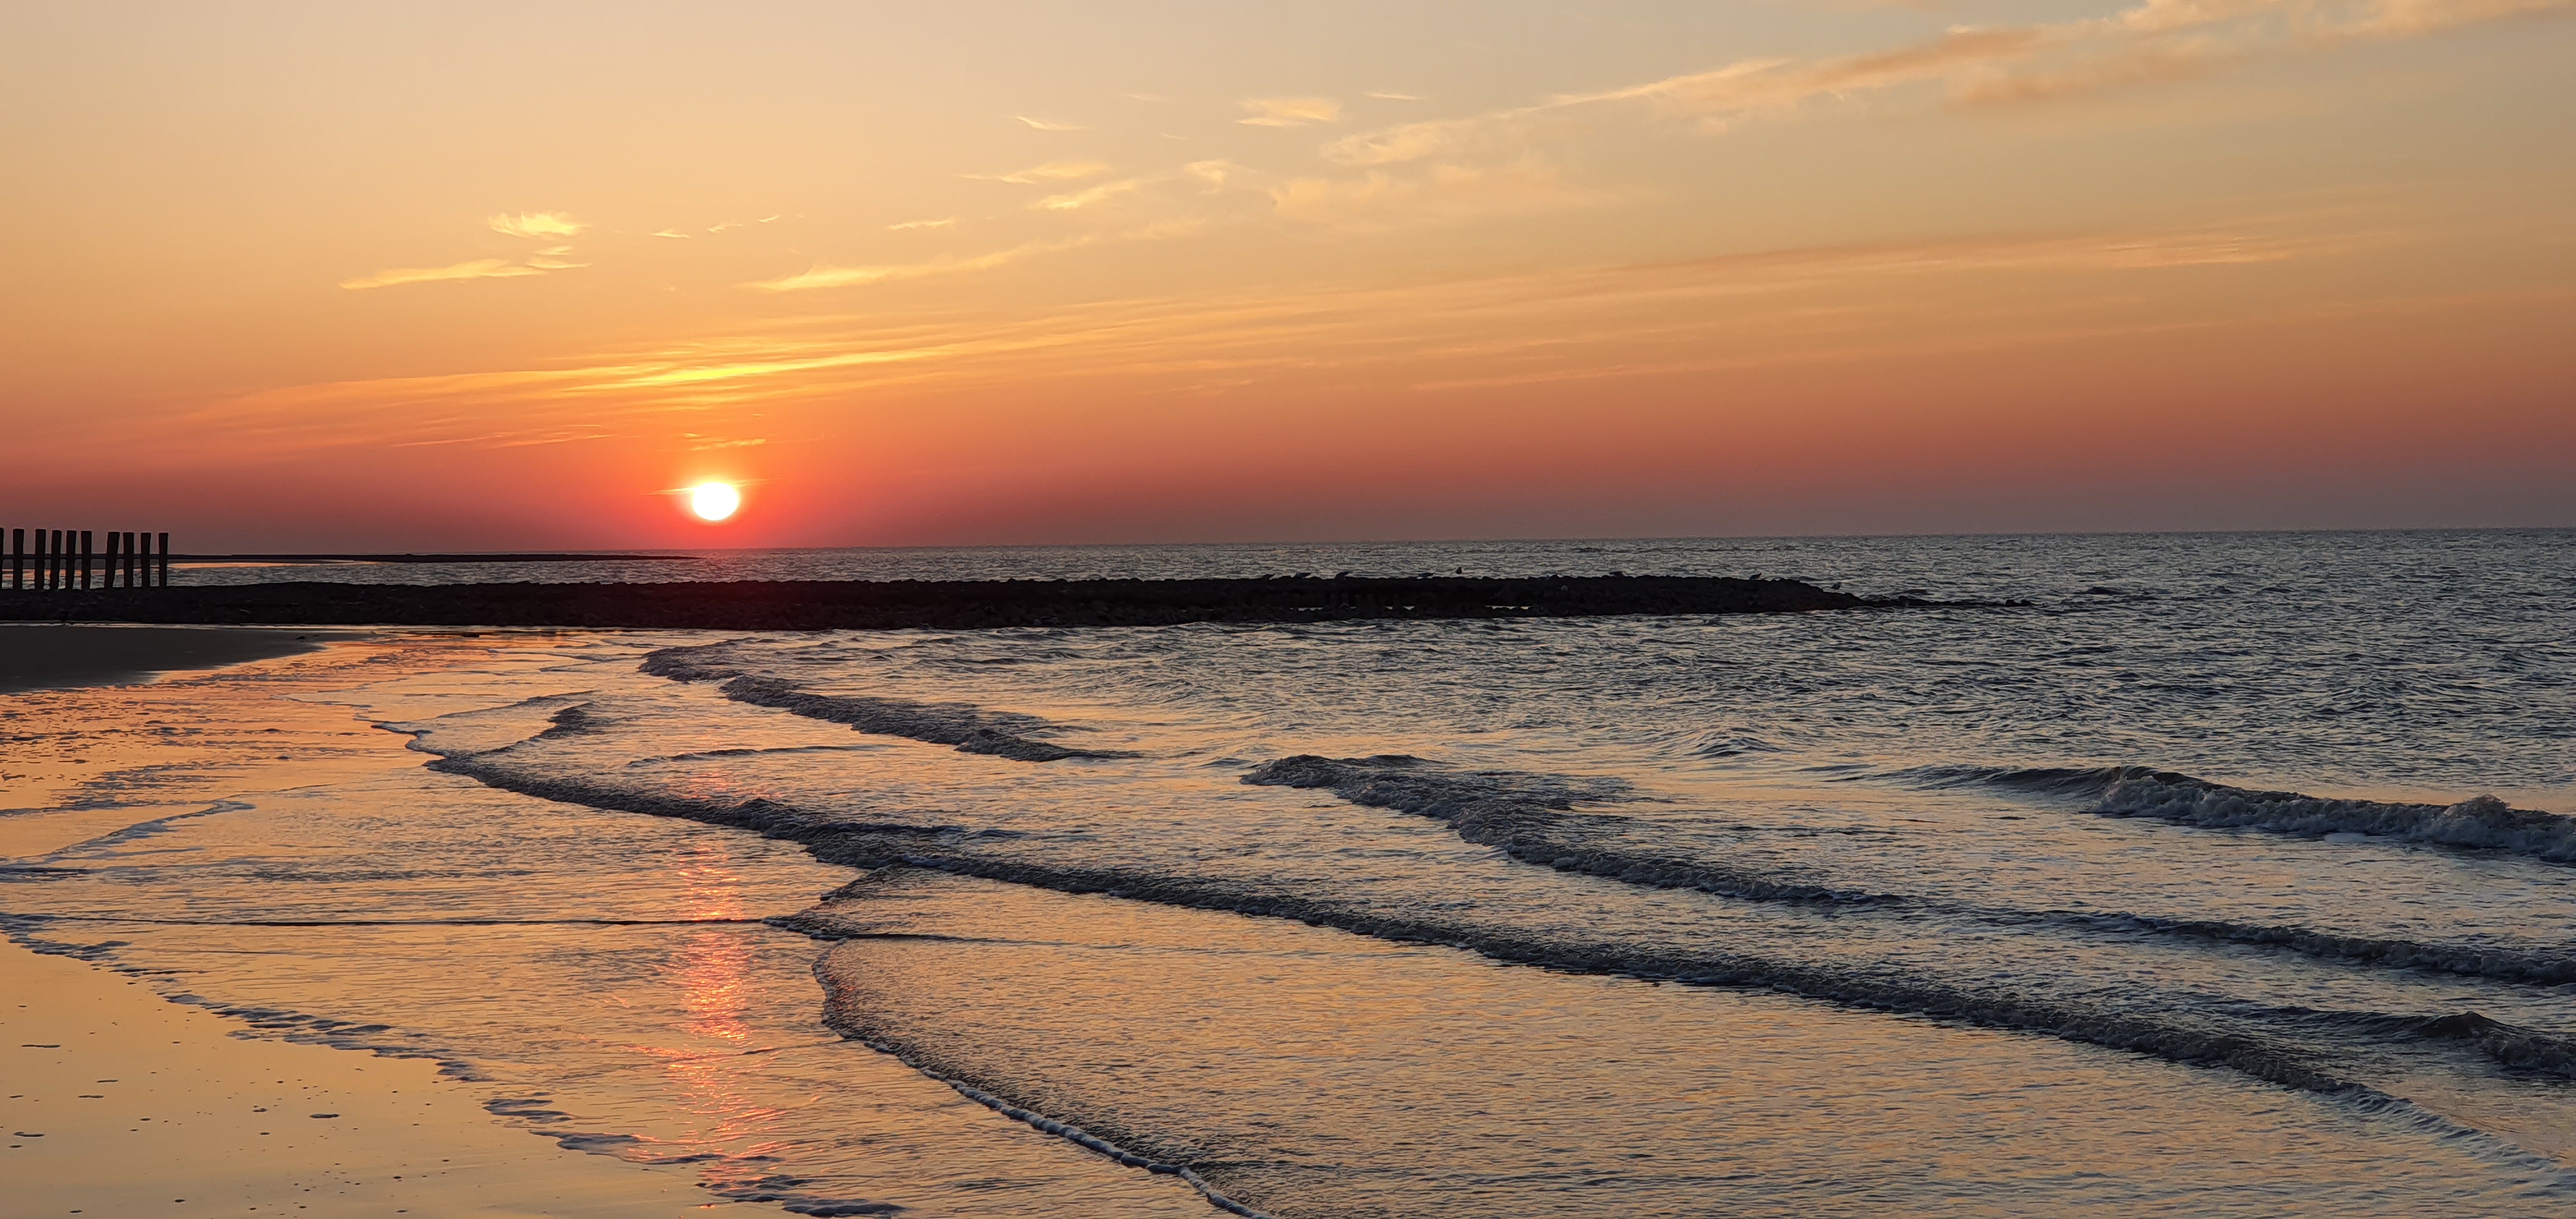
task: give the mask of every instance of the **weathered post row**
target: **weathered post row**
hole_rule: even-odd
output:
[[[10,591],[63,591],[92,589],[94,575],[100,588],[167,587],[170,581],[170,533],[107,531],[103,551],[93,549],[97,538],[91,531],[12,528],[7,531],[5,586]]]

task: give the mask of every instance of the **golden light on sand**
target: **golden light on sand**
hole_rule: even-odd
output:
[[[703,521],[712,522],[724,521],[736,512],[740,504],[740,494],[733,485],[718,481],[708,481],[692,487],[687,493],[690,511]]]

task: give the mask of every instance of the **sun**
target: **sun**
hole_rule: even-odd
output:
[[[740,494],[732,484],[718,481],[708,481],[690,488],[687,493],[690,510],[702,520],[709,522],[723,521],[733,515],[740,506]]]

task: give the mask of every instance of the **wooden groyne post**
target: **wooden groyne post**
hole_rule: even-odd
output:
[[[102,551],[95,531],[81,530],[10,528],[0,535],[0,587],[12,592],[48,592],[167,587],[171,581],[169,532],[106,531]]]

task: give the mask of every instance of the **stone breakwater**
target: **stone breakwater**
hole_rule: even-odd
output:
[[[413,585],[300,582],[166,588],[145,597],[91,593],[0,601],[0,620],[265,625],[374,625],[756,630],[1154,626],[1199,622],[1265,623],[1355,620],[1730,614],[1986,605],[1995,604],[1864,597],[1789,579],[1639,576],[1548,578],[1315,578],[1035,581],[810,581]]]

